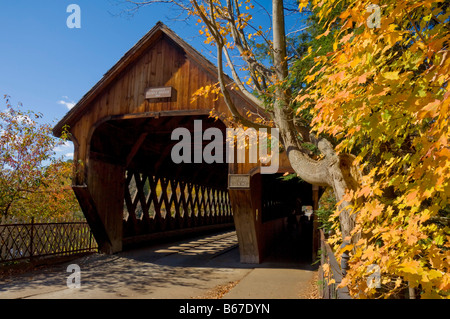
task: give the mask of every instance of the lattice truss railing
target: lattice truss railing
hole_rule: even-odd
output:
[[[233,220],[231,206],[227,189],[217,189],[212,187],[199,185],[183,181],[128,171],[126,177],[124,200],[124,237],[177,229],[232,222]]]

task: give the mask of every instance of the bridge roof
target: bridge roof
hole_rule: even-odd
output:
[[[163,34],[174,44],[184,51],[188,59],[192,60],[203,67],[201,68],[212,77],[217,78],[217,67],[169,28],[161,22],[158,22],[153,28],[130,49],[109,71],[104,74],[103,78],[88,91],[81,99],[53,128],[53,132],[55,136],[60,136],[63,128],[66,124],[70,127],[74,126],[90,108],[94,100],[106,90],[108,86],[116,80],[130,65],[141,57],[149,47],[150,47],[156,42],[160,40]],[[238,104],[237,107],[241,109],[243,114],[249,110],[256,111],[258,108],[237,89],[230,92],[234,95],[238,95],[241,100],[245,100],[245,106]],[[234,82],[230,77],[225,76],[228,85]]]

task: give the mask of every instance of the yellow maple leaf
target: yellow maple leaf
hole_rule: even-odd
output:
[[[322,269],[325,276],[329,276],[328,275],[330,272],[330,268],[329,264],[326,264],[326,263],[322,265]]]
[[[352,32],[348,34],[343,37],[342,38],[339,42],[340,43],[344,43],[350,40],[350,38],[355,34]]]
[[[330,33],[330,31],[328,28],[324,33],[319,35],[319,36],[316,37],[316,39],[320,39],[321,37],[326,36]]]
[[[409,202],[411,202],[415,200],[417,196],[418,192],[417,190],[411,192],[406,196],[406,200]]]
[[[439,271],[432,269],[428,272],[427,277],[431,280],[433,280],[437,278],[441,278],[443,275],[443,273]]]
[[[391,72],[386,72],[382,74],[383,77],[389,80],[398,80],[399,78],[399,71],[395,71]]]
[[[438,106],[440,105],[441,101],[437,99],[432,102],[428,103],[425,107],[423,107],[420,113],[419,118],[421,118],[421,119],[427,116],[434,117],[438,114],[439,110]]]
[[[371,188],[370,187],[366,185],[367,186],[365,186],[359,190],[358,196],[362,196],[367,197],[369,196],[371,192]]]
[[[405,262],[399,265],[399,269],[404,272],[412,274],[417,274],[422,271],[421,270],[420,264],[418,261],[412,260],[413,261]]]
[[[371,215],[369,216],[369,220],[373,220],[377,217],[381,215],[383,212],[383,205],[378,204],[376,205],[375,205],[371,211]]]
[[[444,274],[442,280],[441,278],[440,284],[438,288],[443,291],[448,290],[450,289],[450,275],[449,273],[445,273],[447,274]]]
[[[349,283],[350,285],[350,279],[348,277],[344,277],[341,282],[337,287],[337,288],[341,288],[346,287]]]
[[[304,8],[306,8],[308,6],[309,0],[300,0],[299,3],[298,9],[300,13],[301,12],[302,12]]]

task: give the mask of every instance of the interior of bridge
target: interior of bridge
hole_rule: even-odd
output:
[[[311,185],[296,178],[287,179],[281,174],[262,175],[262,212],[261,217],[263,226],[273,224],[279,231],[271,233],[268,229],[265,229],[265,236],[269,237],[267,246],[266,259],[275,260],[287,260],[303,262],[310,261],[312,256],[312,246],[313,216],[311,215],[313,204],[313,197]]]
[[[98,157],[124,165],[128,171],[137,171],[164,177],[177,179],[205,185],[223,188],[227,187],[228,166],[225,162],[208,164],[204,162],[200,163],[194,163],[194,154],[196,145],[192,139],[192,162],[176,164],[171,159],[172,148],[180,141],[171,139],[172,132],[178,128],[185,128],[194,135],[194,120],[201,120],[203,130],[213,127],[218,128],[225,132],[225,125],[220,120],[216,120],[208,115],[198,115],[196,116],[171,116],[128,119],[122,119],[110,120],[102,124],[96,129],[91,141],[90,157]],[[202,147],[207,144],[212,141],[203,141]]]
[[[131,240],[136,237],[157,232],[165,232],[198,226],[212,225],[218,223],[233,222],[228,194],[228,179],[229,167],[224,158],[223,163],[194,163],[194,153],[200,145],[191,139],[192,162],[175,164],[171,157],[172,148],[180,141],[171,139],[174,129],[185,128],[194,136],[195,120],[201,120],[203,133],[207,128],[219,128],[225,137],[226,125],[208,115],[174,116],[111,119],[98,125],[91,138],[90,151],[90,158],[96,159],[125,167],[124,210],[123,238]],[[285,180],[281,174],[261,175],[261,185],[259,197],[261,204],[261,220],[266,252],[264,258],[288,258],[300,261],[308,260],[311,256],[312,230],[312,221],[307,216],[308,211],[304,208],[313,206],[311,185],[297,179]],[[212,141],[202,140],[201,149]],[[226,141],[222,140],[223,155],[225,156]]]

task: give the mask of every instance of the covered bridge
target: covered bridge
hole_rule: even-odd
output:
[[[276,235],[285,229],[287,216],[294,211],[298,212],[299,205],[316,206],[318,193],[310,184],[296,182],[292,183],[280,181],[279,176],[286,172],[292,172],[285,155],[281,151],[278,174],[261,175],[259,164],[215,162],[175,163],[171,156],[173,147],[179,142],[171,139],[174,129],[183,128],[195,135],[200,122],[202,133],[209,128],[218,128],[225,134],[226,126],[223,121],[209,116],[212,109],[220,114],[231,115],[222,98],[213,94],[192,101],[192,96],[199,88],[217,83],[217,70],[215,66],[163,24],[159,22],[105,74],[103,78],[76,104],[54,128],[54,134],[59,137],[66,128],[75,147],[73,189],[102,252],[115,253],[139,243],[146,242],[162,237],[177,236],[223,227],[235,226],[238,237],[241,262],[250,263],[261,262]],[[257,108],[238,91],[233,89],[232,97],[243,115]],[[205,146],[210,141],[202,141]]]

